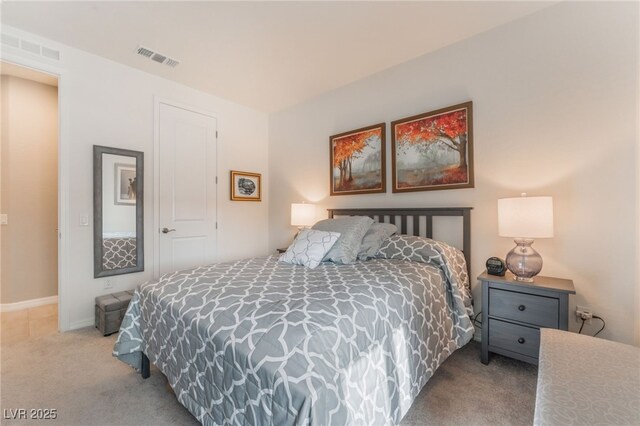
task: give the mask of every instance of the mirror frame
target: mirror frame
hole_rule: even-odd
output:
[[[93,150],[93,208],[94,230],[94,278],[125,274],[144,271],[144,214],[143,210],[144,190],[144,153],[139,151],[94,145]],[[102,181],[102,175],[103,169],[102,164],[103,154],[109,154],[136,158],[136,252],[137,266],[110,270],[103,269],[103,213],[102,198],[103,194]]]

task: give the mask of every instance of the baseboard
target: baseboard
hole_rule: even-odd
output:
[[[58,296],[52,296],[36,299],[27,300],[19,302],[3,304],[0,304],[0,312],[10,312],[22,310],[36,307],[46,305],[58,303]]]
[[[84,320],[76,321],[70,324],[68,331],[83,328],[91,326],[95,326],[95,318],[90,318]]]

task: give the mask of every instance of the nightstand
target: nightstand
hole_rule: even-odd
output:
[[[504,277],[490,275],[485,272],[477,277],[482,283],[482,345],[481,362],[487,365],[489,361],[489,353],[496,353],[537,365],[540,340],[540,328],[568,329],[568,295],[576,293],[572,280],[540,276],[536,276],[533,283],[520,282],[508,271]]]

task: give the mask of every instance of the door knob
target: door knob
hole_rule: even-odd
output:
[[[177,231],[174,229],[169,229],[165,227],[163,228],[162,228],[161,232],[165,234],[168,234],[166,233]]]

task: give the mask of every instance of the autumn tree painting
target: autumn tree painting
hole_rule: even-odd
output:
[[[385,123],[335,135],[330,137],[331,161],[331,195],[355,194],[366,193],[385,192],[384,148],[385,136]]]
[[[393,191],[395,192],[473,187],[472,150],[472,102],[463,104],[392,122],[393,134],[392,145],[394,170]]]

